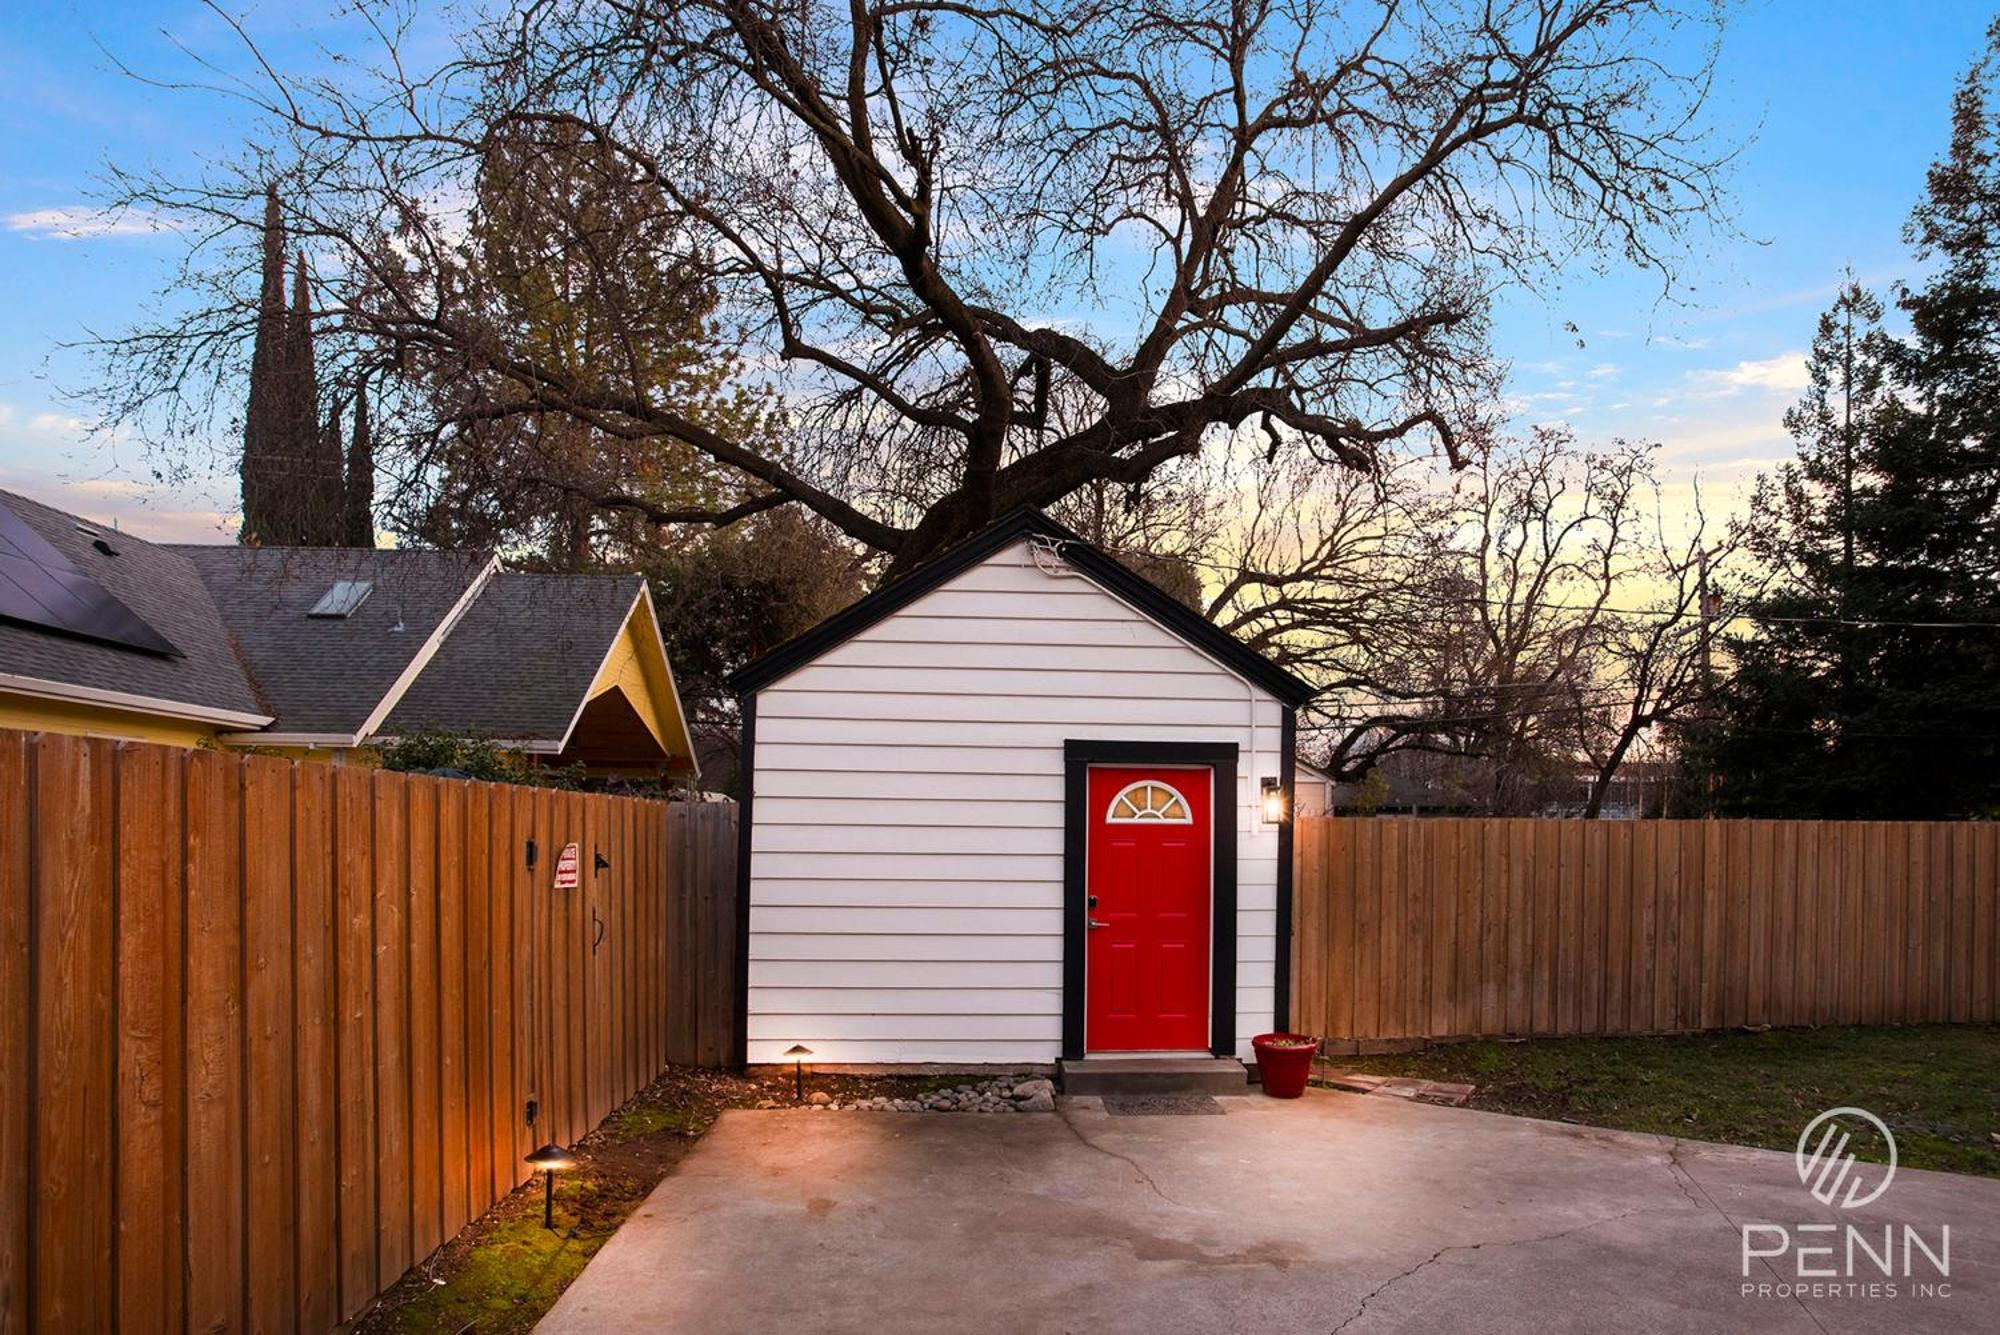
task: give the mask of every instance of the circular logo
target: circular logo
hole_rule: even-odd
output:
[[[1820,1113],[1805,1126],[1795,1150],[1795,1166],[1801,1180],[1816,1200],[1845,1209],[1859,1208],[1879,1198],[1893,1180],[1898,1160],[1896,1143],[1887,1125],[1872,1113],[1856,1107],[1836,1107]],[[1854,1136],[1872,1130],[1887,1148],[1887,1165],[1862,1164],[1849,1148]]]

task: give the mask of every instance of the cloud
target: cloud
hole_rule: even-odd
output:
[[[1793,351],[1765,359],[1740,361],[1732,367],[1691,371],[1688,378],[1699,391],[1712,395],[1733,395],[1747,390],[1797,392],[1808,384],[1805,353]]]
[[[139,476],[139,470],[121,466],[105,447],[112,437],[90,438],[88,422],[57,410],[0,400],[0,490],[15,492],[99,524],[110,524],[152,541],[219,542],[234,538],[233,477],[197,479],[176,486]]]
[[[101,525],[107,525],[155,542],[226,542],[234,539],[237,524],[235,515],[204,495],[180,493],[158,485],[109,477],[65,478],[40,469],[12,467],[0,461],[0,490],[12,491]]]
[[[115,237],[152,235],[175,230],[177,224],[157,214],[135,209],[108,211],[77,205],[41,209],[7,214],[2,221],[9,231],[23,234],[33,239],[66,241],[107,236]]]

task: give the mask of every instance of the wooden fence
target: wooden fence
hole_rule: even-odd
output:
[[[1996,1020],[1996,893],[2000,824],[1300,818],[1295,834],[1294,1026],[1329,1037],[1334,1052],[1410,1040],[1471,1036],[1654,1033],[1753,1025]]]
[[[410,776],[268,758],[0,731],[0,1331],[329,1331],[527,1176],[521,1157],[541,1141],[574,1142],[671,1060],[723,1060],[731,1049],[734,986],[733,805],[688,806]],[[553,889],[559,850],[573,840],[581,852],[578,889]]]

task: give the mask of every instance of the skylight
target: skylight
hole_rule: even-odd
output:
[[[336,582],[329,590],[309,611],[308,616],[323,618],[344,618],[352,614],[368,596],[372,589],[372,582],[360,580],[342,580]]]

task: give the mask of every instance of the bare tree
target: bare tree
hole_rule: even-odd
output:
[[[1600,633],[1604,691],[1600,708],[1579,712],[1578,748],[1592,770],[1581,813],[1589,819],[1600,815],[1617,773],[1639,747],[1660,752],[1658,730],[1696,715],[1708,701],[1707,674],[1711,642],[1745,598],[1739,557],[1745,537],[1735,525],[1719,536],[1712,533],[1697,495],[1689,524],[1677,541],[1666,524],[1658,521],[1647,531],[1618,596],[1635,599],[1638,605],[1608,608]]]
[[[1398,445],[1464,460],[1486,436],[1501,370],[1487,343],[1493,292],[1599,256],[1671,274],[1690,227],[1714,216],[1721,158],[1700,125],[1710,60],[1665,64],[1669,27],[1717,25],[1713,0],[1500,0],[1472,6],[1422,0],[997,0],[785,0],[515,0],[462,29],[450,59],[418,65],[395,0],[360,0],[381,49],[324,73],[289,78],[251,52],[255,78],[206,82],[261,106],[272,134],[236,167],[198,181],[118,175],[115,203],[172,215],[193,241],[185,290],[163,321],[107,340],[106,419],[165,439],[202,418],[201,391],[225,387],[252,310],[241,274],[268,178],[282,170],[325,283],[323,328],[343,332],[355,357],[422,376],[476,371],[490,390],[412,430],[421,401],[386,405],[407,480],[431,466],[425,445],[483,423],[562,415],[607,440],[657,443],[724,478],[713,497],[687,505],[614,498],[656,523],[726,523],[776,505],[800,505],[887,558],[892,576],[1015,505],[1051,505],[1083,487],[1143,485],[1162,466],[1245,432],[1316,471],[1367,470]],[[585,146],[630,179],[677,271],[713,290],[747,360],[785,400],[783,430],[744,437],[650,388],[642,339],[600,338],[584,371],[451,289],[481,160],[498,137],[521,155]],[[654,328],[644,283],[578,282],[608,303],[595,327]],[[570,271],[600,254],[583,233],[563,240]],[[1086,409],[1057,426],[1049,403],[1070,394]]]
[[[1323,688],[1302,724],[1309,756],[1341,780],[1359,779],[1393,755],[1440,757],[1461,797],[1493,812],[1526,812],[1570,797],[1579,764],[1593,772],[1584,805],[1595,816],[1618,769],[1654,730],[1698,701],[1702,562],[1720,568],[1736,540],[1708,535],[1697,505],[1691,531],[1668,518],[1647,445],[1619,442],[1600,450],[1580,450],[1565,431],[1547,429],[1481,449],[1463,474],[1447,483],[1413,465],[1331,477],[1279,467],[1244,466],[1250,493],[1234,523],[1199,558],[1211,573],[1206,611],[1213,620]]]

